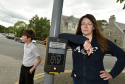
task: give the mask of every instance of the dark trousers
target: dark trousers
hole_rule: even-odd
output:
[[[73,77],[73,84],[78,84],[75,80]]]
[[[28,67],[26,67],[22,65],[21,68],[19,82],[19,84],[34,84],[33,77],[34,77],[35,69],[32,73],[31,75],[30,73],[30,69],[34,66]]]

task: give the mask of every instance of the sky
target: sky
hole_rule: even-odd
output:
[[[2,25],[6,27],[13,26],[18,21],[23,21],[29,24],[29,20],[34,16],[37,14],[39,18],[40,17],[46,17],[51,21],[53,5],[54,0],[0,0],[0,25]],[[116,19],[116,22],[125,23],[125,10],[122,9],[124,5],[125,2],[121,3],[123,4],[117,3],[115,2],[118,0],[64,0],[63,2],[63,6],[62,15],[70,16],[72,15],[77,18],[79,18],[86,14],[91,14],[95,16],[96,20],[105,20],[109,21],[109,19],[111,15],[115,15]]]

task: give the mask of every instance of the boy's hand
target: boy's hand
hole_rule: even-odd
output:
[[[31,68],[29,72],[30,72],[31,75],[33,71],[33,68]]]
[[[92,53],[92,46],[90,42],[88,41],[90,40],[86,40],[84,44],[83,43],[84,48],[87,52],[88,56]]]
[[[33,67],[29,70],[30,74],[32,74],[32,73],[39,64],[41,61],[41,57],[39,56],[35,58],[37,58],[37,61]]]

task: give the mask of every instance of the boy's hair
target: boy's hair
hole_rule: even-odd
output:
[[[32,41],[34,39],[36,34],[34,30],[32,29],[27,29],[23,31],[23,35],[27,36],[27,38],[30,38],[30,36]]]

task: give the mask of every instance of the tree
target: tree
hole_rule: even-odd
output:
[[[18,21],[14,24],[14,28],[18,28],[17,29],[20,27],[22,27],[27,28],[27,24],[23,21]]]
[[[14,30],[10,29],[9,32],[10,33],[14,33]]]
[[[125,0],[117,0],[117,4],[118,2],[123,3]],[[124,11],[125,8],[125,3],[123,9]]]
[[[36,15],[32,17],[31,20],[29,20],[30,25],[29,23],[28,28],[32,28],[31,27],[35,28],[36,25],[39,20],[39,19],[38,15]]]
[[[23,33],[23,29],[26,28],[27,28],[27,24],[23,21],[17,21],[14,25],[14,29],[16,30],[14,30],[16,38],[17,37],[21,37]]]
[[[0,26],[0,32],[3,33],[4,33],[7,28],[5,26],[1,25]]]
[[[20,28],[16,29],[16,33],[15,36],[17,37],[21,37],[23,34],[23,29],[25,28],[22,27],[18,27]]]
[[[30,19],[32,20],[29,20],[30,25],[29,23],[28,28],[33,28],[34,29],[36,33],[36,37],[40,38],[44,38],[48,37],[48,32],[50,29],[50,20],[46,19],[48,18],[42,18],[44,17],[39,18],[38,15],[36,15],[32,18]],[[45,32],[46,32],[46,33],[45,34]]]
[[[15,31],[15,28],[11,26],[6,29],[6,33],[13,33],[14,35]]]
[[[49,36],[50,29],[46,29],[46,31],[40,35],[44,38],[41,39],[44,40]]]
[[[109,23],[105,20],[97,20],[97,22],[101,30],[102,32],[103,30],[108,24]]]

